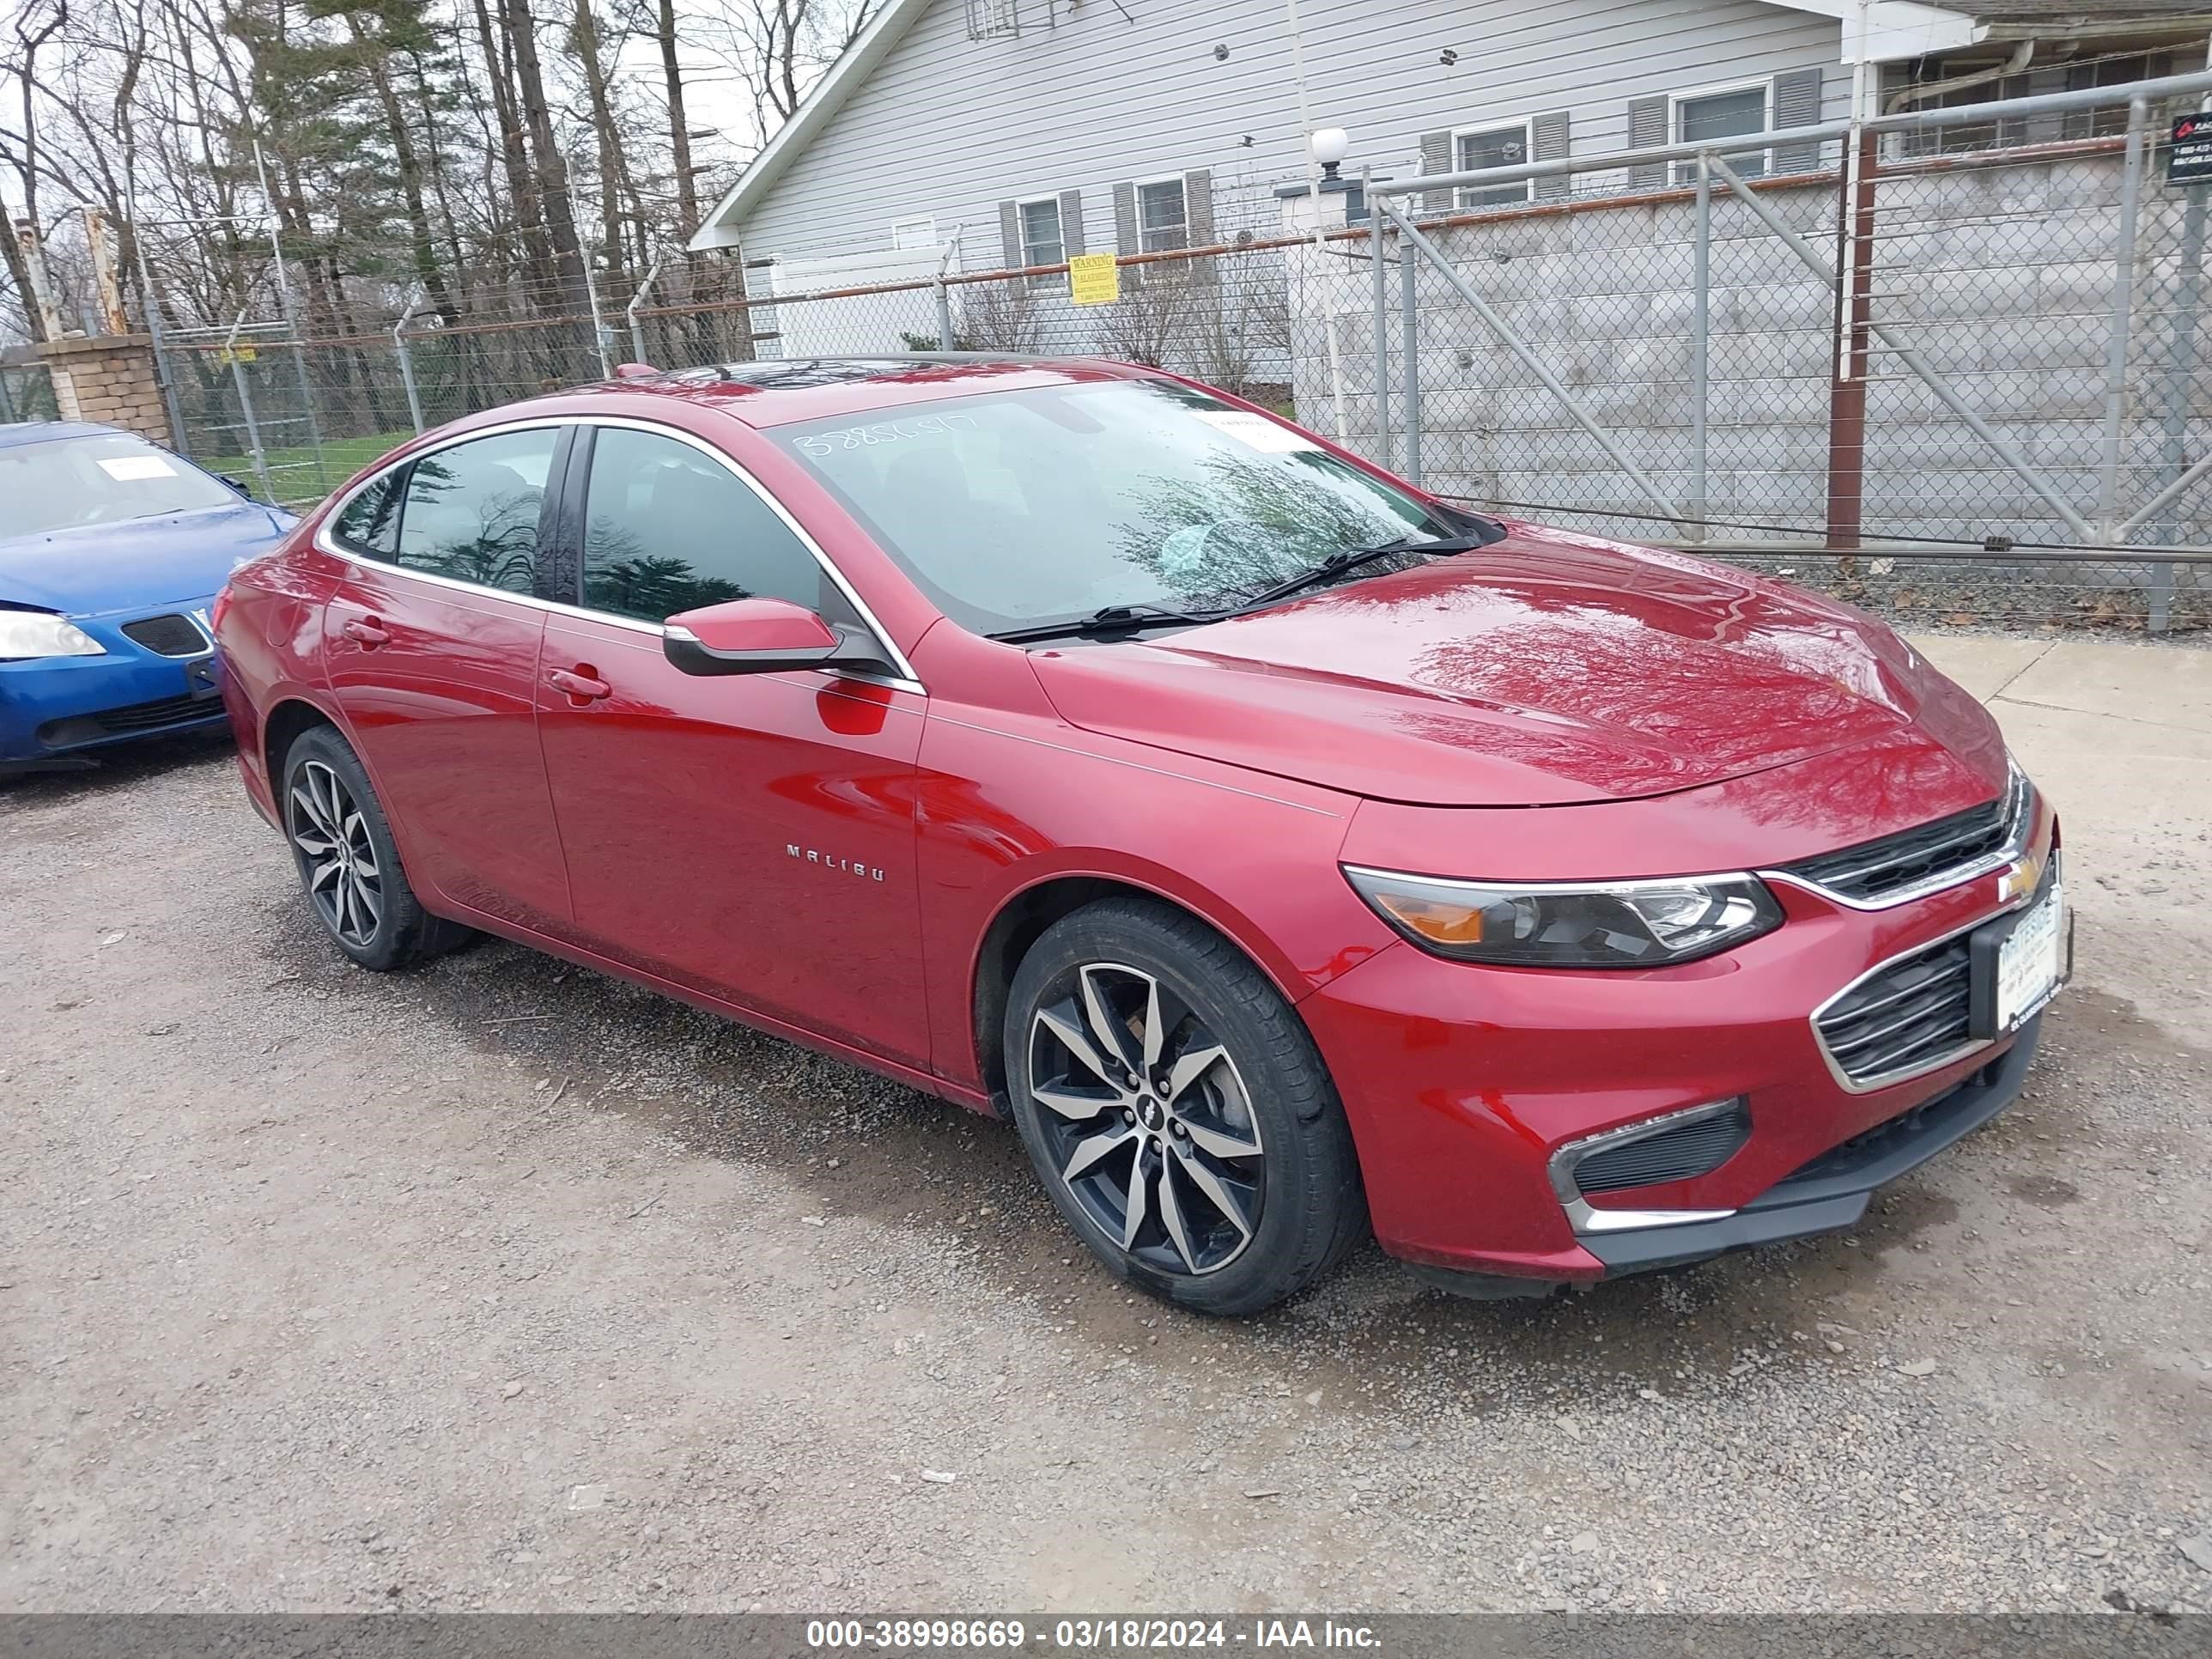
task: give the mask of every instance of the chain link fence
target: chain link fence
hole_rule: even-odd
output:
[[[451,327],[409,312],[380,332],[295,339],[278,323],[166,331],[158,347],[163,380],[185,450],[284,506],[308,503],[415,432],[531,396],[605,379],[627,360],[678,369],[746,361],[951,351],[1053,356],[1097,355],[1174,368],[1289,411],[1291,364],[1299,350],[1318,349],[1293,325],[1283,240],[1247,234],[1227,246],[1165,250],[1123,261],[1118,300],[1099,307],[1073,304],[1066,266],[969,273],[837,289],[776,292],[694,305],[633,304],[620,313],[553,314],[471,321]]]
[[[1368,301],[1374,337],[1346,404],[1356,445],[1443,491],[1493,508],[1752,563],[1873,605],[1917,625],[2078,622],[2171,631],[2212,627],[2212,368],[2204,274],[2207,187],[2164,180],[2165,134],[2212,88],[2202,75],[1985,106],[1895,113],[1870,121],[1382,184],[1382,245],[1368,244],[1369,292],[1340,282],[1334,310]],[[1329,383],[1318,359],[1297,366],[1302,408]]]
[[[414,432],[537,393],[603,379],[625,359],[686,368],[749,360],[943,350],[1103,356],[1182,371],[1276,409],[1438,491],[1492,509],[1750,564],[1871,605],[1911,626],[2087,624],[2182,632],[2212,627],[2212,339],[2207,339],[2206,186],[2169,188],[2162,175],[2166,122],[2212,93],[2209,75],[1844,124],[1387,183],[1335,194],[1353,222],[1292,234],[1271,191],[1222,197],[1210,244],[1121,257],[1111,303],[1074,304],[1066,265],[965,271],[957,227],[943,247],[884,257],[811,249],[801,261],[705,264],[669,254],[618,307],[601,294],[518,295],[511,314],[441,315],[407,293],[356,295],[347,326],[320,333],[276,322],[163,331],[161,370],[187,452],[287,505],[310,502]],[[828,287],[823,273],[878,268],[903,275]]]
[[[56,395],[50,374],[43,365],[0,364],[0,424],[56,420],[58,416]]]

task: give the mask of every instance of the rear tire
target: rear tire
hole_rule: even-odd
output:
[[[1091,1250],[1117,1274],[1158,1297],[1208,1315],[1249,1316],[1302,1292],[1334,1267],[1367,1231],[1356,1155],[1331,1079],[1301,1020],[1256,968],[1230,943],[1188,915],[1155,901],[1108,899],[1064,917],[1038,938],[1013,976],[1002,1042],[1013,1115],[1031,1160],[1055,1206]]]
[[[356,963],[372,971],[391,971],[446,951],[471,938],[473,930],[425,911],[407,879],[384,811],[357,757],[335,727],[318,725],[301,733],[285,755],[278,799],[284,830],[311,911],[334,944]]]

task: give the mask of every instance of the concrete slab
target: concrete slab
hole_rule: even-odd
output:
[[[2010,701],[2212,732],[2212,653],[2195,648],[2095,641],[2061,641],[2038,657],[2001,693]]]
[[[2024,672],[2058,642],[2050,640],[2025,640],[1960,635],[1913,635],[1911,641],[1936,668],[1984,702]]]
[[[2019,761],[2061,811],[2069,895],[2077,915],[2077,983],[2125,1000],[2179,1042],[2204,1042],[2208,993],[2212,994],[2212,723],[2201,729],[2019,701],[2009,692],[1989,702]],[[2105,652],[2133,650],[2167,667],[2182,653],[2161,647],[2095,648],[2084,669],[2054,677],[2057,694],[2077,696],[2144,684],[2135,665],[2124,663],[2120,675],[2098,674]]]

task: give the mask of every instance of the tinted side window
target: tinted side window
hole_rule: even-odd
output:
[[[408,470],[404,465],[373,481],[352,498],[332,522],[332,536],[343,547],[374,557],[390,559],[395,551],[402,501]]]
[[[784,599],[843,621],[848,608],[810,550],[754,491],[712,459],[679,441],[628,428],[604,428],[596,434],[589,477],[583,574],[585,607],[657,623],[691,609],[744,597]]]
[[[550,428],[503,434],[459,444],[417,459],[408,477],[396,561],[402,566],[514,592],[532,593],[536,585],[539,524],[559,431]]]

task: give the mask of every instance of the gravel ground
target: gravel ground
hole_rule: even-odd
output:
[[[1006,1130],[883,1081],[513,946],[487,943],[403,977],[354,972],[313,933],[279,843],[243,803],[224,748],[197,743],[132,756],[100,774],[0,785],[0,1133],[9,1176],[0,1255],[0,1609],[2212,1609],[2212,1130],[2207,1060],[2098,989],[2095,896],[2080,922],[2083,977],[2053,1013],[2033,1092],[2014,1111],[1890,1193],[1860,1231],[1537,1304],[1468,1303],[1419,1288],[1372,1249],[1305,1302],[1247,1325],[1207,1324],[1128,1297],[1071,1247]]]

